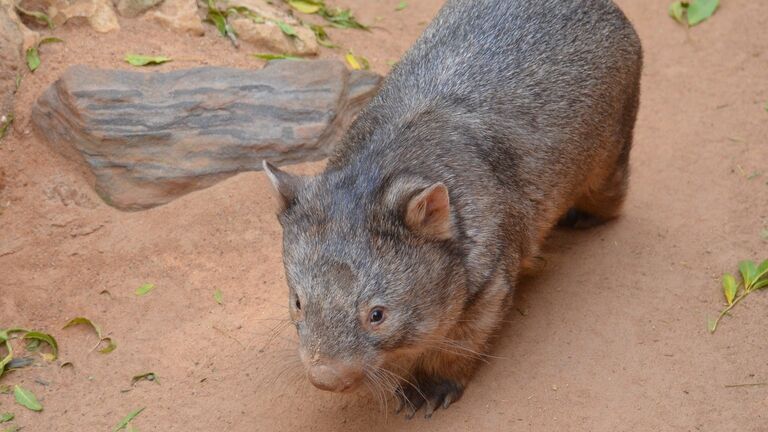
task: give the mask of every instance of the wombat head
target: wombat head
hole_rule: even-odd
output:
[[[330,170],[316,177],[293,176],[265,163],[264,168],[273,185],[281,207],[278,217],[283,229],[283,254],[289,293],[290,314],[298,332],[300,343],[299,352],[311,382],[318,388],[333,391],[348,391],[386,366],[408,363],[429,347],[439,347],[448,329],[458,320],[467,296],[461,254],[456,239],[456,219],[451,209],[448,191],[444,184],[405,174],[380,176],[375,168]]]

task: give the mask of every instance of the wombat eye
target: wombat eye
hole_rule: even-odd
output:
[[[374,324],[378,324],[382,322],[385,318],[383,309],[378,307],[373,309],[372,309],[369,316],[370,322]]]
[[[301,310],[301,305],[300,301],[298,297],[296,297],[295,302],[295,307],[298,309],[296,310]]]

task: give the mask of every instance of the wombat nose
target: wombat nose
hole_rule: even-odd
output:
[[[338,363],[319,363],[309,367],[308,376],[311,383],[316,387],[323,390],[337,392],[342,392],[353,389],[360,381],[362,374],[358,369],[351,366]]]

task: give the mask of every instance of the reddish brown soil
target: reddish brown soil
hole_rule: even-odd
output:
[[[30,121],[32,101],[71,64],[83,62],[104,68],[127,67],[120,60],[127,51],[168,54],[181,59],[156,70],[211,64],[255,68],[261,65],[210,30],[203,39],[176,35],[149,23],[124,19],[119,34],[99,35],[82,26],[68,25],[53,32],[67,43],[43,46],[40,71],[25,75],[16,103],[17,122],[11,135],[0,144],[0,165],[5,187],[0,196],[0,328],[15,325],[50,331],[59,339],[62,361],[72,361],[74,368],[44,365],[9,373],[0,384],[22,384],[40,396],[45,411],[35,414],[15,404],[11,395],[0,395],[0,412],[13,411],[25,431],[108,431],[130,410],[147,407],[134,423],[143,431],[404,430],[661,431],[768,431],[768,385],[733,387],[727,385],[768,382],[767,292],[748,297],[712,336],[705,324],[723,306],[718,276],[734,269],[738,260],[768,258],[768,242],[760,237],[768,222],[768,48],[768,1],[726,0],[711,21],[687,31],[666,16],[667,0],[622,0],[620,4],[639,30],[646,53],[642,100],[632,160],[632,185],[624,216],[612,224],[584,232],[554,232],[546,249],[549,265],[544,273],[522,284],[516,296],[516,307],[502,330],[490,364],[483,366],[459,403],[429,420],[406,421],[382,410],[373,396],[328,394],[312,388],[300,375],[291,328],[269,337],[287,315],[280,238],[265,177],[260,173],[243,174],[159,208],[127,214],[104,205],[75,170],[33,134]],[[377,24],[374,32],[334,31],[332,37],[370,59],[374,68],[383,73],[412,43],[441,4],[439,0],[413,0],[405,11],[394,12],[397,1],[346,0],[363,21]],[[107,356],[89,351],[95,337],[82,329],[60,329],[73,316],[89,316],[116,340],[119,348]],[[142,382],[130,389],[131,376],[146,371],[158,373],[160,384]],[[140,299],[132,291],[145,281],[158,287]],[[223,306],[212,299],[216,288],[224,292]],[[324,56],[341,57],[341,51],[324,51]],[[295,168],[317,170],[318,165]]]

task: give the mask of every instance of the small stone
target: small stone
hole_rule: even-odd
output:
[[[262,0],[230,0],[227,5],[231,7],[245,7],[264,19],[265,22],[255,22],[249,18],[237,15],[230,16],[229,21],[240,41],[251,44],[261,52],[270,52],[284,54],[304,56],[318,54],[319,46],[312,30],[302,25],[297,19]],[[296,36],[287,36],[275,22],[280,21],[292,27],[296,33]]]
[[[32,120],[38,132],[43,134],[52,148],[67,158],[80,163],[91,184],[106,203],[123,210],[139,210],[163,204],[187,193],[210,186],[239,172],[260,170],[264,158],[281,165],[325,158],[356,115],[377,89],[382,77],[367,71],[349,71],[341,62],[330,60],[302,61],[271,61],[264,69],[256,71],[215,67],[205,67],[167,72],[141,72],[126,70],[100,70],[84,66],[71,67],[40,96],[33,108]]]
[[[50,18],[55,25],[62,25],[72,18],[85,18],[94,30],[103,33],[119,30],[120,28],[118,21],[110,0],[49,0],[50,4],[48,8]]]
[[[155,6],[159,4],[162,0],[115,0],[115,7],[120,15],[126,17],[136,17]]]
[[[198,8],[196,0],[164,0],[157,9],[149,12],[145,15],[148,19],[164,25],[176,31],[197,36],[202,36],[205,32],[202,22],[198,13]]]

